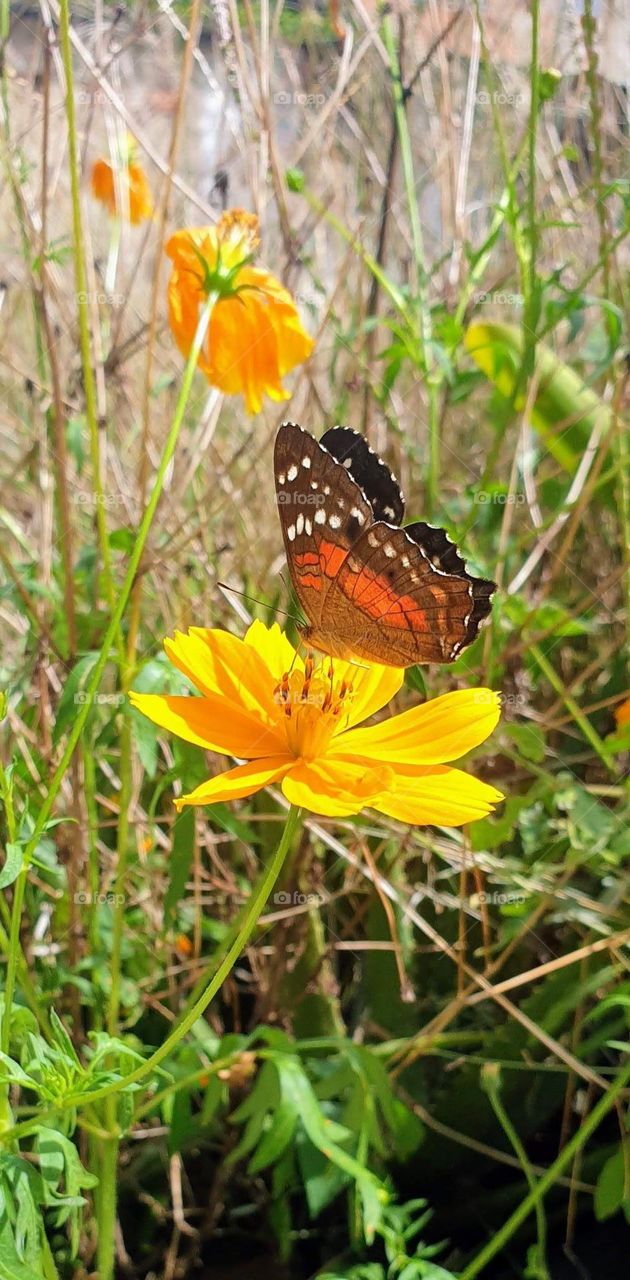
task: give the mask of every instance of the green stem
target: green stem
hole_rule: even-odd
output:
[[[614,777],[618,777],[618,770],[608,754],[605,744],[599,736],[570,693],[565,688],[552,666],[538,645],[532,643],[530,650],[532,656],[556,692],[561,697],[564,704],[587,740],[608,770]]]
[[[407,323],[411,322],[407,301],[403,295],[390,280],[377,261],[363,246],[358,236],[351,231],[315,194],[304,187],[302,193],[310,208],[330,226],[358,256],[365,265],[387,295],[395,308]]]
[[[528,130],[528,181],[527,206],[529,251],[528,256],[527,291],[524,320],[523,380],[533,377],[535,365],[536,337],[539,314],[539,293],[537,277],[538,232],[536,202],[537,156],[537,131],[540,99],[538,46],[539,34],[539,0],[533,0],[531,7],[531,21],[532,25],[530,69],[530,108]]]
[[[107,1028],[111,1036],[117,1036],[120,1000],[121,968],[121,958],[125,913],[125,896],[129,834],[129,809],[132,791],[132,744],[131,719],[126,707],[123,712],[123,723],[120,742],[120,780],[116,875],[114,886],[113,928],[111,952],[111,986],[108,1010]]]
[[[268,866],[264,871],[250,898],[238,933],[222,962],[197,1000],[193,1003],[172,1033],[147,1061],[122,1079],[75,1100],[80,1105],[102,1099],[108,1099],[108,1120],[114,1093],[145,1078],[169,1056],[202,1015],[223,984],[251,937],[293,844],[300,820],[301,810],[291,805],[279,845]],[[112,1136],[103,1145],[98,1201],[99,1238],[98,1243],[98,1268],[99,1280],[112,1280],[114,1272],[114,1245],[115,1241],[117,1157],[119,1138],[114,1110],[114,1125],[110,1132]]]
[[[9,944],[9,950],[6,973],[4,996],[4,1015],[2,1021],[2,1033],[0,1041],[0,1046],[5,1054],[9,1052],[11,1017],[16,976],[19,960],[21,955],[20,942],[20,930],[22,910],[28,873],[28,865],[25,861],[14,883]]]
[[[427,286],[427,276],[424,244],[416,194],[412,147],[405,105],[405,92],[403,87],[400,61],[390,16],[386,13],[383,19],[383,41],[389,57],[395,115],[412,238],[416,278],[416,289],[419,309],[418,360],[426,378],[429,418],[429,452],[426,491],[426,506],[429,519],[433,514],[438,502],[440,475],[440,397],[439,390],[442,378],[441,370],[435,366],[432,344],[432,324],[430,303]]]
[[[620,1095],[630,1082],[630,1060],[620,1072],[618,1078],[610,1086],[553,1163],[539,1179],[535,1187],[527,1196],[471,1263],[460,1273],[459,1280],[474,1280],[503,1248],[572,1161],[577,1153],[582,1149],[610,1110],[614,1107]]]
[[[498,1121],[511,1144],[523,1170],[524,1175],[531,1193],[536,1191],[536,1178],[520,1138],[500,1097],[500,1069],[496,1063],[487,1063],[482,1070],[483,1085],[488,1096]],[[550,1280],[546,1259],[546,1245],[547,1233],[545,1213],[542,1201],[538,1200],[535,1205],[537,1228],[537,1246],[536,1271],[532,1272],[531,1263],[527,1274],[531,1273],[532,1280]]]
[[[69,0],[60,0],[59,24],[61,49],[66,89],[65,102],[68,131],[68,147],[73,229],[73,247],[80,349],[87,421],[89,430],[93,488],[96,500],[96,522],[107,600],[110,611],[114,608],[115,594],[101,473],[101,462],[96,387],[92,364],[88,294],[80,195],[79,160],[78,155],[70,26]],[[117,627],[115,635],[122,653],[122,644]]]

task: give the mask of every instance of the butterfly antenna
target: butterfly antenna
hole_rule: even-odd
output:
[[[219,580],[216,585],[221,589],[238,596],[250,603],[256,604],[263,608],[268,609],[272,607],[268,601],[263,601],[233,587]],[[287,611],[277,607],[276,612],[281,614],[294,622],[299,626],[303,625],[302,620]]]

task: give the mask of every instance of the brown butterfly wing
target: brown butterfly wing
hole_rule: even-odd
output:
[[[276,494],[287,562],[296,594],[310,626],[318,628],[327,594],[341,567],[349,549],[360,533],[373,522],[373,513],[369,502],[345,466],[298,424],[285,422],[279,429],[275,444],[274,463]]]
[[[339,641],[360,658],[390,665],[405,666],[421,663],[451,663],[476,636],[481,619],[489,612],[493,583],[471,577],[463,561],[443,530],[436,530],[419,522],[405,529],[376,521],[355,541],[326,597],[319,625],[323,634],[334,633]]]

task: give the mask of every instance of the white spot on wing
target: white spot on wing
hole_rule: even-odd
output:
[[[357,507],[353,507],[351,511],[351,516],[355,518],[361,526],[365,523],[365,516],[363,512]]]
[[[300,512],[297,517],[296,522],[296,530],[299,535],[301,535],[303,531],[304,527],[304,515]]]
[[[370,546],[375,547],[379,546],[379,540],[377,535],[373,531],[369,531],[367,540]]]
[[[287,533],[288,539],[292,542],[295,538],[296,534],[296,530],[295,525],[291,525],[287,527]]]
[[[390,543],[386,543],[384,546],[384,551],[386,556],[391,559],[396,557],[396,550],[394,546]]]
[[[291,464],[287,472],[287,478],[290,482],[295,480],[298,473],[298,469],[296,464]]]
[[[332,529],[338,529],[341,524],[341,517],[336,514],[332,514],[329,518],[329,524]]]
[[[314,518],[315,523],[320,525],[326,523],[326,513],[323,507],[319,507],[315,513]]]
[[[308,456],[304,456],[302,459],[302,467],[305,469],[310,469],[311,465],[311,458]]]
[[[280,486],[284,485],[286,481],[286,477],[285,473],[278,473],[277,479]]]

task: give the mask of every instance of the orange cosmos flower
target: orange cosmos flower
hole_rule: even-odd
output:
[[[169,659],[199,688],[201,698],[130,693],[131,702],[156,724],[213,752],[248,761],[213,778],[175,802],[178,807],[239,799],[277,782],[292,804],[329,817],[348,817],[368,806],[404,823],[455,826],[486,816],[503,797],[499,790],[447,765],[484,741],[496,726],[500,713],[498,695],[487,689],[454,691],[369,727],[355,727],[386,705],[403,684],[404,671],[378,665],[360,666],[327,658],[315,666],[312,658],[301,659],[276,623],[269,629],[256,620],[242,640],[223,630],[194,628],[164,643]]]
[[[219,295],[210,319],[207,337],[199,359],[199,366],[211,384],[228,394],[243,393],[249,414],[259,413],[265,394],[275,401],[288,400],[289,394],[282,386],[282,378],[311,354],[314,343],[303,328],[294,302],[289,292],[264,268],[251,265],[258,246],[258,218],[235,208],[223,215],[216,227],[191,228],[176,232],[167,243],[166,250],[174,265],[168,288],[169,323],[180,351],[187,357],[194,337],[201,307],[212,291]]]
[[[93,167],[91,177],[91,188],[94,198],[105,204],[112,217],[119,215],[117,192],[117,180],[122,190],[123,198],[123,216],[128,216],[132,224],[136,225],[153,216],[153,205],[150,187],[146,175],[136,159],[136,149],[134,139],[129,135],[119,158],[119,163],[116,171],[109,163],[102,159],[97,160]]]
[[[627,699],[614,709],[614,713],[616,722],[618,729],[622,729],[629,725],[630,725],[630,699]]]

